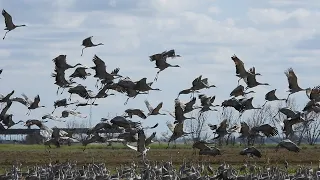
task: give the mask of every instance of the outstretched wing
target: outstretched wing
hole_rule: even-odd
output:
[[[289,87],[289,89],[299,89],[299,87],[297,81],[297,77],[294,72],[292,68],[289,68],[285,73],[286,77],[287,76]]]
[[[13,24],[11,15],[8,13],[3,9],[2,12],[3,17],[4,15],[6,27],[11,27]]]
[[[154,109],[153,108],[148,101],[149,100],[146,100],[144,101],[150,113],[153,112]]]
[[[138,151],[137,148],[137,147],[127,144],[125,145],[131,149],[136,150],[134,151]]]
[[[166,124],[170,131],[173,133],[174,131],[175,126],[174,126],[168,121],[167,120]]]

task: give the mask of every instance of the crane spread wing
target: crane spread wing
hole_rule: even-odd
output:
[[[154,110],[154,111],[159,112],[159,111],[162,107],[163,106],[163,102],[159,103],[155,109]]]
[[[32,101],[23,93],[21,94],[27,103],[28,105],[32,104]]]
[[[127,144],[125,145],[131,149],[134,149],[132,150],[138,151],[137,147]]]
[[[174,126],[168,121],[167,120],[166,124],[170,131],[173,133],[174,131],[175,126]]]
[[[13,24],[11,15],[8,13],[3,9],[2,12],[3,17],[4,15],[6,27],[11,27]]]
[[[154,110],[153,108],[148,101],[149,100],[146,100],[144,101],[150,113]]]
[[[289,68],[285,73],[286,77],[287,76],[289,87],[289,89],[298,89],[299,87],[297,81],[298,78],[297,77],[294,72],[292,68]]]

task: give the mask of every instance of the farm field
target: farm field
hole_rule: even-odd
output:
[[[44,145],[7,145],[0,145],[0,166],[1,170],[11,165],[16,161],[21,162],[24,166],[28,166],[46,164],[51,161],[49,160],[63,162],[67,160],[76,161],[80,164],[90,163],[94,160],[95,163],[104,162],[107,166],[111,168],[125,164],[134,161],[140,161],[137,157],[138,153],[119,144],[111,146],[101,145],[89,145],[83,153],[83,145],[62,146],[61,148],[51,148],[50,153],[46,151]],[[320,146],[301,146],[301,152],[297,153],[289,152],[283,148],[276,152],[274,146],[268,145],[266,146],[255,146],[262,152],[263,157],[259,159],[255,158],[256,163],[262,165],[267,162],[267,157],[271,158],[269,163],[282,165],[285,159],[289,162],[290,165],[296,165],[301,164],[308,165],[312,162],[313,166],[317,166],[320,159]],[[182,163],[184,158],[188,160],[196,161],[200,160],[198,156],[194,156],[191,145],[187,145],[177,144],[176,148],[166,149],[166,144],[153,144],[147,156],[150,161],[164,161],[172,159],[172,162],[177,165]],[[244,148],[239,146],[221,147],[222,156],[210,157],[203,156],[201,159],[204,161],[209,161],[217,165],[225,161],[226,163],[234,165],[242,165],[244,161],[248,157],[239,155],[239,152]]]

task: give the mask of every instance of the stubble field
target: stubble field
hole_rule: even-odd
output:
[[[20,162],[25,166],[47,164],[51,161],[55,161],[64,162],[68,160],[72,161],[76,161],[79,165],[92,162],[93,161],[97,163],[103,162],[109,167],[111,168],[129,163],[133,161],[140,161],[137,157],[138,153],[120,144],[111,146],[101,145],[90,145],[83,153],[83,145],[62,146],[61,148],[51,148],[49,153],[43,145],[16,145],[0,145],[0,166],[1,170],[10,166],[15,162]],[[148,153],[147,158],[152,161],[166,161],[172,159],[172,162],[177,165],[182,163],[184,159],[188,161],[191,160],[196,162],[199,161],[209,161],[217,165],[224,162],[234,165],[242,165],[247,157],[239,155],[239,153],[244,147],[237,146],[221,147],[222,156],[211,157],[194,155],[191,145],[177,145],[175,149],[171,148],[167,149],[165,144],[152,144],[151,149]],[[290,165],[310,165],[311,161],[315,167],[317,165],[320,159],[320,146],[301,146],[301,151],[298,153],[289,152],[285,149],[281,149],[276,153],[274,146],[269,145],[267,146],[255,146],[260,149],[263,155],[260,159],[255,158],[250,160],[262,165],[266,163],[268,156],[271,164],[275,164],[282,165],[285,159],[289,162]]]

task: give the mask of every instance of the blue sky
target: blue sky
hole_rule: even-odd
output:
[[[218,87],[203,91],[209,95],[216,95],[216,102],[220,104],[225,99],[229,98],[229,93],[237,84],[234,65],[230,57],[235,54],[244,61],[247,68],[254,66],[263,76],[257,77],[259,82],[268,82],[271,86],[265,86],[254,88],[256,92],[253,104],[258,105],[264,103],[264,94],[270,90],[277,89],[278,97],[286,97],[288,88],[287,79],[283,71],[292,66],[298,77],[299,83],[302,88],[311,87],[318,85],[319,52],[319,36],[320,24],[318,23],[320,2],[315,0],[304,1],[296,0],[276,0],[262,1],[244,0],[240,1],[220,0],[99,0],[92,1],[78,0],[34,0],[8,1],[0,0],[0,6],[12,15],[15,24],[26,24],[27,27],[18,28],[8,33],[6,39],[0,42],[0,52],[1,66],[4,70],[1,76],[1,93],[6,94],[15,89],[14,97],[24,93],[32,98],[38,94],[42,97],[40,103],[48,108],[34,110],[29,117],[25,116],[27,109],[20,104],[14,103],[9,111],[14,114],[14,121],[40,118],[44,114],[52,111],[54,100],[68,98],[67,92],[59,96],[55,94],[57,88],[54,84],[54,79],[50,77],[54,67],[52,59],[61,54],[67,54],[67,61],[71,64],[81,63],[87,66],[93,66],[92,58],[95,54],[105,61],[108,71],[120,66],[122,75],[130,77],[136,81],[146,76],[151,82],[157,71],[154,64],[149,61],[148,56],[166,50],[173,49],[183,57],[167,61],[173,64],[179,64],[182,68],[169,68],[160,73],[158,81],[152,86],[163,90],[159,92],[152,92],[148,95],[139,96],[124,106],[125,96],[120,94],[116,96],[96,101],[101,105],[92,108],[92,124],[99,122],[101,117],[120,115],[126,108],[140,108],[147,111],[143,101],[147,98],[154,107],[160,102],[164,102],[163,109],[173,110],[174,101],[179,91],[189,87],[193,79],[201,74],[209,78],[209,82]],[[154,116],[142,122],[146,125],[160,124],[157,131],[167,131],[166,121],[173,121],[171,116]],[[85,49],[84,56],[80,57],[82,40],[89,36],[93,36],[93,43],[103,43],[106,45],[93,48]],[[92,90],[97,91],[93,77],[89,77],[86,81],[78,80],[79,83],[86,85]],[[305,93],[301,92],[294,95],[301,107],[306,103],[307,99]],[[217,112],[211,112],[209,119],[210,123],[218,123]],[[52,121],[48,125],[62,127],[66,124]],[[89,114],[89,108],[79,108],[84,114]],[[190,96],[181,96],[181,100],[188,101]],[[55,112],[60,115],[62,108]],[[74,100],[80,100],[77,96],[73,96]],[[68,76],[74,70],[68,70]],[[247,112],[244,118],[251,114]]]

